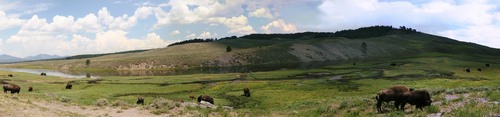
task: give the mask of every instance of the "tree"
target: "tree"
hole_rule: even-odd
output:
[[[362,42],[361,46],[361,50],[363,53],[363,55],[366,55],[367,53],[367,44],[364,42]]]
[[[227,46],[226,51],[227,52],[231,52],[232,50],[233,49],[229,46]]]
[[[90,64],[91,62],[88,58],[86,61],[86,66],[88,67]]]

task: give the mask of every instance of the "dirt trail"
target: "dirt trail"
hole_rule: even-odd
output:
[[[24,99],[16,95],[6,94],[0,94],[0,110],[1,116],[17,117],[48,117],[71,116],[80,116],[85,117],[89,116],[93,117],[97,116],[106,117],[125,117],[123,116],[146,117],[167,116],[169,115],[157,115],[151,114],[149,110],[145,110],[137,107],[133,108],[123,109],[116,107],[107,107],[85,106],[78,106],[76,105],[53,101],[52,102],[44,101],[36,101]]]

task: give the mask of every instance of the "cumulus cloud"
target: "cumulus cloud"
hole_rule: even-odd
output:
[[[498,4],[491,4],[486,0],[466,0],[462,1],[450,0],[444,0],[426,1],[418,3],[414,3],[407,1],[392,1],[370,0],[352,0],[346,1],[328,0],[324,0],[318,8],[321,12],[320,23],[316,28],[335,30],[355,28],[364,26],[379,25],[383,25],[406,26],[418,29],[422,31],[451,37],[464,41],[474,42],[484,44],[491,46],[499,45],[500,41],[493,38],[500,36],[500,33],[486,33],[484,32],[498,31],[500,22],[497,19],[499,11],[497,10]],[[492,43],[480,43],[488,41]]]
[[[46,35],[42,34],[26,35],[16,35],[9,38],[6,42],[7,48],[3,48],[10,52],[12,52],[8,53],[16,56],[24,56],[37,54],[42,53],[48,53],[62,55],[89,54],[87,53],[103,53],[121,51],[143,49],[157,48],[164,47],[171,42],[166,42],[159,37],[156,33],[150,33],[143,37],[139,39],[135,39],[126,37],[127,32],[120,30],[108,30],[110,31],[100,32],[96,33],[95,39],[91,39],[81,35],[74,34],[70,36],[62,35]],[[15,46],[22,46],[21,48],[17,47],[15,50],[11,50]]]
[[[178,30],[174,30],[176,31],[171,31],[173,32],[169,33],[170,36],[171,34],[171,36],[180,34],[180,31]]]
[[[267,33],[273,32],[277,33],[275,32],[288,32],[286,33],[292,32],[296,32],[297,30],[296,26],[292,24],[287,24],[284,20],[280,19],[273,21],[270,23],[266,25],[261,27],[262,30]]]
[[[84,17],[76,18],[72,16],[61,16],[57,15],[52,18],[52,22],[48,22],[47,18],[40,18],[39,16],[35,15],[26,20],[14,20],[17,18],[10,18],[0,13],[0,24],[6,17],[10,20],[13,20],[8,22],[20,22],[20,29],[16,34],[12,35],[5,40],[0,48],[7,53],[17,56],[25,56],[43,53],[46,53],[62,55],[68,55],[92,53],[98,53],[122,51],[140,49],[144,49],[164,47],[169,43],[163,40],[155,33],[148,33],[144,37],[137,39],[127,37],[127,30],[136,25],[137,21],[148,17],[153,14],[153,7],[138,7],[131,17],[126,14],[117,17],[111,16],[109,11],[104,7],[96,14],[90,13]],[[80,34],[90,35],[94,34],[96,38],[89,38]]]
[[[249,12],[249,16],[255,17],[259,17],[264,18],[273,19],[273,15],[271,15],[271,13],[265,8],[260,8],[256,10],[250,13]]]
[[[219,17],[209,18],[207,21],[207,22],[212,23],[217,23],[225,25],[228,29],[229,27],[229,32],[233,33],[246,34],[252,33],[256,32],[254,31],[252,26],[248,25],[248,18],[242,15],[240,15],[240,16],[228,18],[224,17]]]
[[[186,36],[187,39],[199,38],[203,39],[208,38],[214,38],[219,35],[217,33],[213,33],[205,31],[203,31],[203,32],[198,35],[198,36],[194,33],[192,33]]]
[[[18,17],[11,17],[6,15],[8,14],[4,13],[6,12],[0,11],[0,31],[3,30],[11,28],[18,26],[22,26],[20,25],[24,24],[25,20],[17,18]]]

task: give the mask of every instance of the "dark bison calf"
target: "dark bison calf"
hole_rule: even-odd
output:
[[[46,76],[46,73],[43,72],[39,75],[43,76]]]
[[[244,96],[249,97],[250,97],[251,93],[250,95],[250,91],[249,88],[245,88],[243,89],[244,95]]]
[[[32,92],[33,91],[33,87],[30,86],[28,89],[28,92]]]
[[[198,102],[204,101],[208,102],[212,104],[214,104],[214,102],[213,98],[207,95],[200,95],[197,99]]]
[[[7,77],[13,77],[13,75],[12,74],[8,74]]]
[[[72,83],[67,83],[66,87],[64,88],[67,89],[72,89]]]
[[[429,92],[425,90],[414,90],[416,91],[411,91],[407,93],[406,92],[404,96],[404,101],[402,103],[402,107],[404,107],[406,103],[409,103],[411,105],[415,105],[416,108],[422,110],[423,110],[422,108],[426,106],[430,106],[432,102]]]
[[[136,103],[137,104],[145,105],[144,104],[144,97],[140,97],[142,96],[138,97],[138,99]]]
[[[18,93],[18,95],[21,89],[18,85],[14,84],[5,84],[4,86],[3,84],[4,93],[7,93],[7,91],[10,91],[11,94]]]

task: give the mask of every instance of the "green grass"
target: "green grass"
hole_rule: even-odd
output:
[[[469,61],[447,57],[433,57],[429,58],[414,58],[397,60],[396,63],[403,63],[399,66],[391,66],[386,62],[382,61],[362,62],[355,66],[351,64],[344,64],[308,70],[280,70],[264,72],[254,72],[244,79],[239,79],[239,73],[213,74],[199,74],[168,76],[117,76],[101,77],[97,84],[88,84],[89,79],[68,79],[48,76],[44,77],[38,75],[0,71],[0,74],[14,74],[14,79],[0,76],[2,80],[20,85],[22,89],[20,97],[25,98],[62,101],[82,105],[93,105],[100,99],[105,99],[111,102],[123,101],[128,104],[134,104],[138,96],[144,96],[147,104],[151,104],[154,99],[160,98],[189,101],[188,97],[193,91],[196,95],[205,94],[215,97],[215,104],[219,106],[231,106],[235,108],[235,112],[242,114],[270,116],[274,115],[297,116],[376,116],[380,115],[376,110],[374,96],[380,90],[394,85],[403,84],[418,89],[426,89],[433,92],[433,100],[438,101],[446,100],[440,95],[449,94],[480,93],[476,95],[493,100],[499,100],[499,90],[500,76],[496,75],[500,70],[496,65],[481,72],[467,73],[463,71],[464,66],[481,66],[482,62]],[[484,109],[494,105],[477,104],[473,105],[467,104],[462,108],[452,109],[450,113],[445,113],[446,116],[452,116],[475,115],[482,116],[494,113],[499,113],[498,110]],[[400,116],[406,114],[417,116],[423,116],[444,110],[442,105],[434,105],[422,111],[415,111],[414,107],[407,108],[405,113],[393,111],[383,114],[387,116]],[[251,88],[252,97],[241,96],[245,87]],[[452,101],[446,101],[447,105],[462,102],[469,98],[463,97]],[[64,90],[65,82],[74,81],[72,90]],[[212,112],[227,113],[222,110],[201,110],[202,114],[208,114]],[[329,73],[322,76],[311,76],[310,73]],[[27,86],[34,86],[34,92],[27,92]],[[331,78],[339,75],[343,76],[341,80]],[[162,113],[166,110],[158,110],[154,113]],[[453,75],[442,75],[452,71]],[[200,110],[193,107],[191,110]],[[479,106],[478,110],[473,106]],[[494,61],[497,59],[485,60]]]

